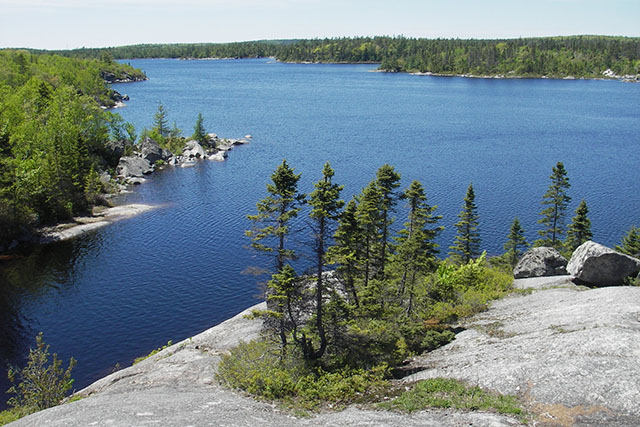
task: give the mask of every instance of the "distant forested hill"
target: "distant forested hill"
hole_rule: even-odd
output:
[[[259,41],[222,44],[175,44],[137,45],[99,49],[81,49],[55,52],[62,55],[89,58],[97,58],[107,53],[118,59],[149,58],[221,58],[274,57],[281,61],[292,62],[367,62],[380,63],[381,70],[390,71],[429,72],[441,74],[507,75],[520,76],[550,76],[601,77],[603,71],[610,69],[619,75],[640,73],[640,38],[600,36],[573,36],[565,37],[484,40],[442,39],[419,39],[400,37],[369,37],[298,40]]]

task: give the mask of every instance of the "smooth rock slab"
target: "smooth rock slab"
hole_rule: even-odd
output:
[[[621,253],[592,241],[587,241],[578,247],[574,252],[567,266],[567,270],[574,276],[577,281],[586,283],[591,285],[612,286],[617,286],[622,285],[626,277],[633,277],[637,275],[640,270],[640,260]]]

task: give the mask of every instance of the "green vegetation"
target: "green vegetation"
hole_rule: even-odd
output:
[[[592,238],[591,226],[591,222],[587,216],[588,212],[588,208],[584,198],[580,203],[575,212],[576,214],[572,219],[572,221],[568,228],[567,237],[565,244],[566,249],[568,252],[572,252],[579,246]]]
[[[3,50],[0,54],[0,245],[32,227],[66,220],[89,209],[92,204],[102,202],[98,196],[102,189],[97,172],[116,165],[110,164],[106,142],[130,138],[134,130],[119,117],[100,108],[114,105],[113,92],[105,83],[105,76],[116,78],[143,78],[143,74],[133,68],[110,61],[70,59],[54,55],[36,55],[25,51]]]
[[[392,401],[382,403],[378,406],[386,409],[404,412],[413,412],[429,408],[450,408],[470,410],[495,411],[502,414],[508,414],[521,416],[525,414],[524,405],[516,396],[504,395],[486,391],[478,387],[472,387],[454,379],[434,378],[415,383],[411,389],[401,394]]]
[[[334,182],[334,171],[328,163],[324,166],[321,177],[308,197],[298,192],[299,175],[284,161],[275,170],[267,187],[268,195],[257,203],[257,214],[247,216],[254,224],[247,233],[255,250],[269,257],[272,267],[266,289],[267,310],[257,313],[264,321],[266,335],[259,341],[243,344],[224,357],[219,367],[219,378],[223,383],[261,397],[307,409],[316,409],[323,404],[338,406],[356,401],[379,401],[381,394],[388,395],[392,388],[387,367],[395,367],[408,357],[437,348],[453,340],[452,322],[486,309],[489,302],[510,292],[512,275],[490,268],[483,254],[474,259],[456,264],[437,260],[438,245],[433,241],[443,227],[436,225],[441,218],[428,203],[422,184],[415,180],[404,192],[399,192],[400,174],[389,165],[381,166],[374,179],[342,209],[345,203],[339,198],[342,187]],[[295,267],[299,254],[286,243],[291,241],[307,243],[313,256],[312,274],[297,274]],[[397,236],[392,236],[393,213],[400,200],[407,202],[407,219]],[[308,228],[303,231],[291,222],[305,212],[309,215]]]
[[[506,253],[511,270],[515,267],[523,252],[528,246],[528,244],[524,235],[524,230],[520,224],[519,218],[515,217],[513,221],[508,237],[508,241],[504,244],[504,248],[507,252]]]
[[[58,359],[55,352],[52,356],[49,352],[49,346],[43,342],[43,334],[39,333],[36,338],[36,349],[30,349],[27,363],[25,367],[21,369],[9,367],[8,376],[13,385],[6,393],[15,395],[6,402],[11,408],[0,413],[0,425],[10,422],[27,415],[60,404],[71,388],[73,384],[71,377],[71,372],[76,363],[74,359],[70,359],[67,369],[62,369],[62,361]]]
[[[457,230],[457,234],[455,238],[454,245],[450,247],[450,254],[454,259],[458,259],[465,263],[472,259],[477,258],[480,254],[480,245],[481,241],[478,229],[479,223],[479,219],[475,202],[475,195],[472,184],[470,184],[464,199],[463,209],[458,216],[461,220],[455,226]]]
[[[537,222],[543,225],[543,229],[537,232],[543,238],[535,242],[540,246],[550,246],[558,249],[562,247],[561,237],[565,232],[565,219],[567,207],[571,199],[566,193],[570,185],[566,170],[562,162],[558,162],[552,169],[551,182],[547,191],[543,196],[542,204],[544,208],[539,214],[543,217]]]
[[[148,354],[147,355],[138,357],[134,359],[133,364],[134,365],[147,359],[156,354],[169,347],[173,345],[172,341],[170,339],[165,346],[164,344],[163,346],[153,350]]]
[[[614,248],[619,251],[628,255],[637,257],[640,256],[640,227],[632,226],[626,235],[623,237],[620,245]]]
[[[602,73],[609,68],[618,75],[640,74],[640,38],[597,36],[555,37],[483,40],[479,39],[419,39],[400,37],[366,37],[301,40],[261,41],[221,44],[176,44],[138,45],[99,49],[80,49],[56,52],[63,55],[87,58],[99,58],[106,53],[117,59],[138,58],[225,58],[274,57],[283,62],[380,63],[381,70],[399,72],[427,72],[449,75],[471,74],[475,75],[540,76],[562,77],[571,75],[577,77],[603,77]]]

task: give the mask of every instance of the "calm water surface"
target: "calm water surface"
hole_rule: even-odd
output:
[[[606,81],[502,80],[424,77],[370,72],[375,65],[301,65],[276,63],[266,60],[206,61],[146,60],[129,61],[147,72],[150,81],[114,86],[131,97],[126,107],[117,111],[138,128],[151,127],[158,102],[165,104],[171,121],[190,135],[197,113],[202,112],[207,130],[229,138],[253,134],[252,144],[234,149],[225,163],[202,162],[193,168],[165,170],[124,198],[123,202],[157,204],[160,208],[73,241],[42,247],[23,259],[0,265],[0,363],[22,363],[37,331],[43,331],[47,342],[65,360],[72,356],[79,360],[74,375],[78,389],[110,372],[117,363],[125,367],[136,357],[171,340],[175,342],[215,325],[254,303],[259,292],[258,278],[242,273],[248,266],[261,264],[261,259],[245,248],[246,214],[253,213],[271,172],[284,157],[302,174],[301,189],[309,193],[326,160],[336,169],[335,181],[345,184],[344,199],[356,194],[372,179],[378,166],[390,162],[402,175],[404,187],[414,179],[422,180],[430,202],[437,205],[446,229],[439,241],[445,253],[453,238],[456,219],[468,184],[474,182],[484,248],[491,254],[500,253],[512,218],[519,216],[530,240],[535,239],[541,197],[548,185],[552,166],[558,161],[564,162],[571,182],[571,214],[582,198],[588,202],[595,240],[613,246],[632,224],[640,225],[640,85]],[[2,368],[0,390],[8,388]]]

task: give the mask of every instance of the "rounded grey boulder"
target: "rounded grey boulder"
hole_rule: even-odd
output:
[[[567,260],[555,249],[550,247],[537,247],[528,250],[519,261],[514,269],[513,274],[516,279],[523,278],[547,276],[566,275]]]
[[[625,277],[633,277],[637,275],[640,270],[640,260],[621,253],[592,241],[587,241],[578,247],[574,252],[567,266],[568,272],[573,275],[577,281],[593,285],[610,286],[618,286],[623,285]]]

